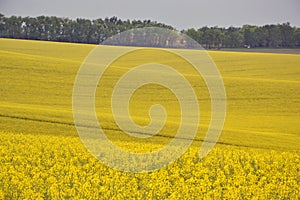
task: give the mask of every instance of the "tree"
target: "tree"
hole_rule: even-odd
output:
[[[243,36],[240,28],[230,27],[228,29],[224,30],[224,46],[227,47],[233,48],[240,47],[242,46]]]
[[[276,25],[264,25],[263,28],[267,36],[266,39],[265,37],[266,42],[265,46],[268,47],[280,47],[282,45],[280,32],[280,28]]]
[[[300,28],[294,28],[294,33],[295,45],[296,47],[300,47]]]
[[[192,38],[199,43],[201,42],[200,39],[200,33],[193,28],[189,29],[186,31],[184,31],[182,32]]]
[[[5,28],[5,16],[4,15],[0,13],[0,38],[3,37],[4,32]]]
[[[245,24],[242,28],[242,29],[244,33],[243,38],[244,36],[244,45],[251,45],[249,46],[253,47],[257,46],[257,37],[255,36],[255,32],[256,26],[246,25]]]
[[[295,45],[295,41],[293,37],[294,33],[294,31],[292,27],[291,27],[289,22],[285,23],[284,23],[278,27],[280,27],[281,34],[282,46],[283,47],[294,47]]]

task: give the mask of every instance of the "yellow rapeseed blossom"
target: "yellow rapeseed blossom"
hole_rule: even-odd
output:
[[[227,115],[224,129],[216,147],[204,158],[198,157],[198,152],[210,121],[211,114],[209,96],[205,88],[205,84],[197,79],[191,71],[182,69],[195,88],[201,109],[201,118],[196,140],[184,155],[174,162],[158,170],[138,174],[123,172],[107,167],[91,155],[83,145],[75,130],[72,113],[72,90],[77,71],[85,57],[95,46],[91,45],[0,39],[0,200],[5,199],[300,199],[300,147],[300,114],[299,55],[225,52],[214,51],[208,52],[220,70],[227,94]],[[144,152],[160,149],[170,141],[170,136],[177,127],[178,113],[174,101],[165,98],[164,104],[170,116],[169,126],[162,137],[155,137],[144,142],[133,140],[123,135],[116,128],[112,115],[104,109],[96,110],[103,129],[107,130],[107,135],[116,146],[135,152]],[[140,91],[133,98],[133,120],[142,125],[149,123],[149,117],[143,115],[149,111],[147,106],[153,103],[151,98],[142,98],[151,93],[150,88]],[[134,165],[141,164],[141,161],[127,160]],[[100,98],[102,94],[96,93],[96,99]],[[162,92],[161,98],[169,96]],[[112,72],[118,72],[117,66]],[[125,167],[130,163],[122,163]]]

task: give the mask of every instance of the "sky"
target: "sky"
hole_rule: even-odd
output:
[[[61,0],[0,0],[0,12],[6,16],[16,15],[17,16],[31,16],[33,17],[43,15],[75,18],[82,18],[95,19],[116,16],[124,20],[141,19],[139,20],[149,19],[153,21],[161,22],[172,26],[179,30],[190,28],[199,28],[205,26],[217,26],[221,27],[240,26],[247,24],[257,25],[272,24],[290,22],[292,26],[300,27],[300,0],[180,0],[153,0],[149,1],[143,0]]]

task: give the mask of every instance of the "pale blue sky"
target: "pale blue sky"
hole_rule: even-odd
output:
[[[180,30],[186,28],[192,27],[196,28],[204,26],[213,26],[217,25],[222,27],[235,26],[240,26],[244,24],[253,24],[260,25],[274,23],[281,23],[289,21],[294,26],[300,27],[300,0],[183,0],[179,1],[175,0],[153,0],[149,1],[141,0],[116,0],[112,1],[106,0],[49,0],[0,0],[0,12],[8,16],[15,15],[28,16],[51,15],[63,17],[75,18],[79,17],[92,19],[116,16],[122,19],[149,19],[168,24],[173,26]]]

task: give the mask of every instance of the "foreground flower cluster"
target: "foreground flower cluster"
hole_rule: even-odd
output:
[[[298,152],[280,152],[265,150],[221,146],[217,147],[204,159],[197,158],[197,148],[193,147],[178,160],[168,166],[156,171],[138,174],[121,172],[107,167],[99,162],[87,152],[78,138],[74,137],[39,135],[28,135],[4,133],[0,133],[0,199],[63,199],[67,198],[78,199],[139,199],[143,198],[160,199],[170,198],[185,199],[203,198],[208,199],[251,199],[299,199],[300,156]]]

